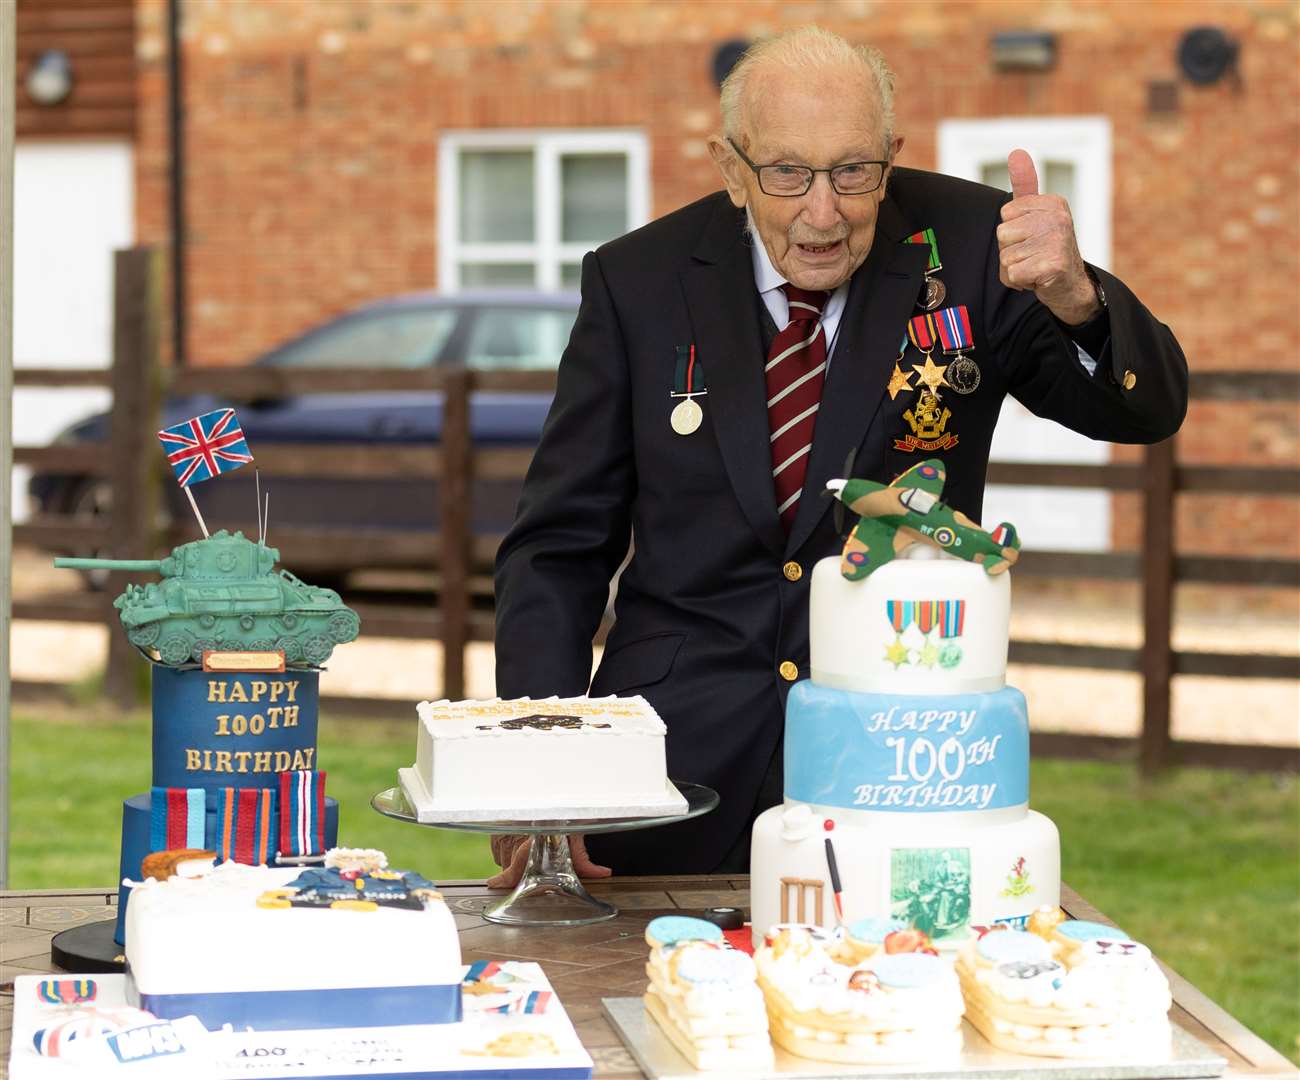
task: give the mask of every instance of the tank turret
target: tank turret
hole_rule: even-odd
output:
[[[174,668],[201,661],[204,651],[283,651],[287,666],[317,666],[327,661],[335,645],[353,641],[359,632],[359,617],[330,589],[308,585],[285,569],[277,569],[279,550],[222,530],[204,539],[180,545],[162,560],[55,559],[56,568],[157,572],[162,581],[131,584],[113,601],[129,641],[151,660]]]

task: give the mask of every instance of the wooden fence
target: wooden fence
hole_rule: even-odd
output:
[[[158,361],[160,263],[147,248],[118,252],[113,366],[110,370],[18,369],[17,386],[98,386],[112,389],[114,404],[109,453],[98,446],[15,448],[15,462],[46,471],[62,470],[108,477],[113,504],[107,524],[51,514],[14,527],[16,542],[106,549],[118,557],[137,557],[190,537],[193,529],[182,522],[160,535],[155,525],[162,473],[154,432],[162,393],[211,393],[233,402],[313,392],[436,390],[445,394],[441,444],[416,446],[330,445],[258,445],[258,468],[269,476],[375,478],[397,475],[438,481],[440,528],[436,533],[357,529],[275,530],[283,561],[308,575],[323,551],[358,550],[368,567],[428,565],[435,550],[441,580],[438,608],[358,608],[368,635],[440,639],[444,647],[443,693],[463,697],[465,648],[470,641],[493,639],[493,617],[471,606],[470,582],[474,571],[489,566],[499,538],[472,535],[469,506],[472,479],[521,479],[531,451],[474,447],[469,424],[470,396],[477,391],[554,391],[553,373],[359,369],[215,368],[164,371]],[[1174,588],[1183,583],[1293,587],[1300,585],[1298,560],[1178,554],[1174,542],[1174,507],[1177,496],[1214,493],[1300,496],[1300,468],[1180,466],[1172,439],[1145,449],[1141,463],[1096,465],[993,463],[989,482],[1139,493],[1143,507],[1143,552],[1095,553],[1029,551],[1017,565],[1017,576],[1141,581],[1144,642],[1139,648],[1013,640],[1009,658],[1020,663],[1133,672],[1141,675],[1144,689],[1141,736],[1135,739],[1068,734],[1035,734],[1035,753],[1137,759],[1145,774],[1179,763],[1300,771],[1300,750],[1294,746],[1193,742],[1170,737],[1171,681],[1175,675],[1300,679],[1300,656],[1174,651],[1171,642]],[[1193,399],[1277,401],[1300,399],[1300,374],[1278,372],[1193,373]],[[115,576],[101,595],[14,603],[13,618],[118,621],[109,601],[124,585]],[[134,703],[133,652],[120,631],[112,630],[106,694],[123,705]],[[376,699],[333,699],[341,710],[405,716],[410,703]],[[15,694],[32,694],[35,687],[17,683]]]

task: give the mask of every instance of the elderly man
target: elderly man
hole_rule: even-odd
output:
[[[1186,409],[1186,364],[1174,338],[1118,279],[1081,261],[1065,201],[1038,193],[1032,162],[1022,150],[1009,156],[1013,194],[894,165],[903,141],[893,130],[892,78],[878,53],[806,27],[753,47],[721,89],[723,131],[708,144],[727,188],[599,248],[583,261],[581,309],[559,370],[557,393],[497,567],[497,684],[501,696],[644,694],[666,721],[669,773],[719,790],[720,808],[689,823],[589,838],[591,853],[574,846],[579,873],[744,872],[751,822],[782,797],[783,708],[789,686],[809,673],[808,586],[811,564],[841,548],[828,501],[818,497],[828,480],[846,473],[885,482],[925,457],[942,457],[949,475],[944,500],[979,521],[991,436],[1005,395],[1094,439],[1151,443],[1176,432]],[[630,539],[635,551],[619,582],[614,626],[593,679],[591,642]],[[525,847],[505,840],[494,845],[505,885],[518,877]]]

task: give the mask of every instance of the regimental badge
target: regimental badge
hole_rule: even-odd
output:
[[[958,435],[945,430],[952,415],[950,409],[943,407],[936,393],[928,388],[922,388],[917,406],[904,412],[903,418],[911,428],[911,433],[894,440],[894,448],[905,452],[946,450],[958,445]]]
[[[677,435],[688,436],[698,430],[702,423],[704,413],[698,400],[707,396],[707,389],[702,365],[698,363],[694,344],[675,346],[676,358],[673,389],[670,396],[678,401],[670,415],[670,426]]]

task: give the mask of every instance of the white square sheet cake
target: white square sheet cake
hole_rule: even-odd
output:
[[[419,719],[416,766],[398,771],[402,786],[420,821],[539,820],[670,815],[686,812],[686,801],[666,777],[665,725],[644,697],[600,697],[420,702],[417,708]]]

